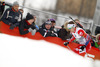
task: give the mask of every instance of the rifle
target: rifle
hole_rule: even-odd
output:
[[[69,16],[70,19],[78,25],[76,26],[78,26],[83,29],[85,29],[78,23],[74,21],[76,20],[73,20],[73,18]]]

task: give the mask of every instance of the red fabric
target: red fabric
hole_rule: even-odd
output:
[[[5,6],[5,2],[3,5]]]
[[[76,39],[73,35],[69,42],[70,43]]]
[[[100,45],[100,42],[97,42],[98,45]]]
[[[78,33],[81,37],[82,36],[86,38],[86,34],[84,30],[82,30],[82,29],[78,31]]]
[[[15,12],[17,12],[19,12],[17,11],[19,10],[15,11],[13,7],[12,6],[12,10]]]
[[[99,41],[100,39],[100,35],[98,39]]]
[[[18,28],[14,28],[14,30],[10,30],[9,27],[11,26],[4,24],[6,23],[0,22],[1,23],[2,23],[0,30],[2,33],[15,36],[26,37],[30,39],[40,40],[44,40],[48,42],[56,44],[65,48],[68,48],[62,44],[66,41],[64,41],[57,37],[48,37],[44,38],[38,31],[33,37],[31,34],[32,33],[29,33],[25,35],[20,35],[19,32]],[[89,47],[85,48],[87,49],[87,53],[94,55],[95,55],[95,58],[93,59],[97,59],[100,60],[100,51],[96,50],[97,49],[92,48],[89,50],[88,51]],[[73,43],[72,43],[68,44],[68,45],[73,52],[77,46],[78,48],[79,44]],[[83,56],[86,55],[84,54],[86,53],[83,53],[79,55]],[[41,45],[42,45],[42,44],[41,43]]]
[[[86,52],[88,52],[91,48],[91,43],[89,41],[89,43],[86,47]]]
[[[86,51],[81,53],[80,52],[79,50],[81,46],[84,46],[80,44],[74,49],[74,51],[75,53],[80,54],[84,54],[88,52],[91,48],[91,43],[89,41],[89,43],[86,47]],[[76,49],[77,49],[77,50],[76,51]]]
[[[28,25],[32,25],[26,20],[24,21],[26,21]]]

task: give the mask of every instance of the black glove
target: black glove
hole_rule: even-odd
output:
[[[64,42],[64,44],[66,47],[69,43],[70,42]]]
[[[82,46],[79,48],[83,50],[81,51],[85,50],[83,49],[87,47],[85,46],[86,45]]]
[[[16,26],[17,25],[12,24],[9,29],[13,30]]]

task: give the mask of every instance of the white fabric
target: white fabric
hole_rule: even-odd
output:
[[[32,28],[29,28],[28,31],[31,32],[32,30]]]
[[[86,43],[86,39],[78,34],[78,31],[82,29],[77,27],[75,32],[71,34],[74,34],[72,35],[76,38],[76,42],[77,41],[81,44],[85,44]]]
[[[36,29],[35,29],[34,30],[33,29],[31,33],[33,34],[31,35],[35,35],[36,31]]]

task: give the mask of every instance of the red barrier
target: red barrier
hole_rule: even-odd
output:
[[[1,26],[0,31],[3,33],[10,35],[22,37],[26,37],[30,39],[40,40],[44,40],[48,42],[56,44],[65,48],[68,48],[62,44],[66,41],[64,41],[61,39],[57,37],[48,37],[44,38],[38,31],[33,37],[31,34],[32,33],[29,33],[25,35],[20,35],[18,28],[19,27],[14,28],[14,30],[10,30],[9,27],[11,26],[7,25],[1,21],[0,24],[1,22]],[[87,52],[90,54],[95,55],[95,58],[93,59],[97,59],[100,60],[100,52],[97,48],[93,48],[93,46],[90,51]],[[75,43],[71,43],[68,45],[73,52],[74,50],[74,49],[79,45]],[[82,56],[86,55],[84,54],[86,53],[82,54],[80,55]]]
[[[1,21],[0,24],[1,22],[1,26],[0,31],[3,33],[10,35],[23,37],[27,37],[31,39],[34,39],[39,40],[43,39],[42,35],[38,33],[35,34],[35,36],[32,36],[31,33],[29,33],[24,35],[20,35],[18,27],[17,27],[12,30],[8,29],[10,28],[10,26],[6,24]]]

